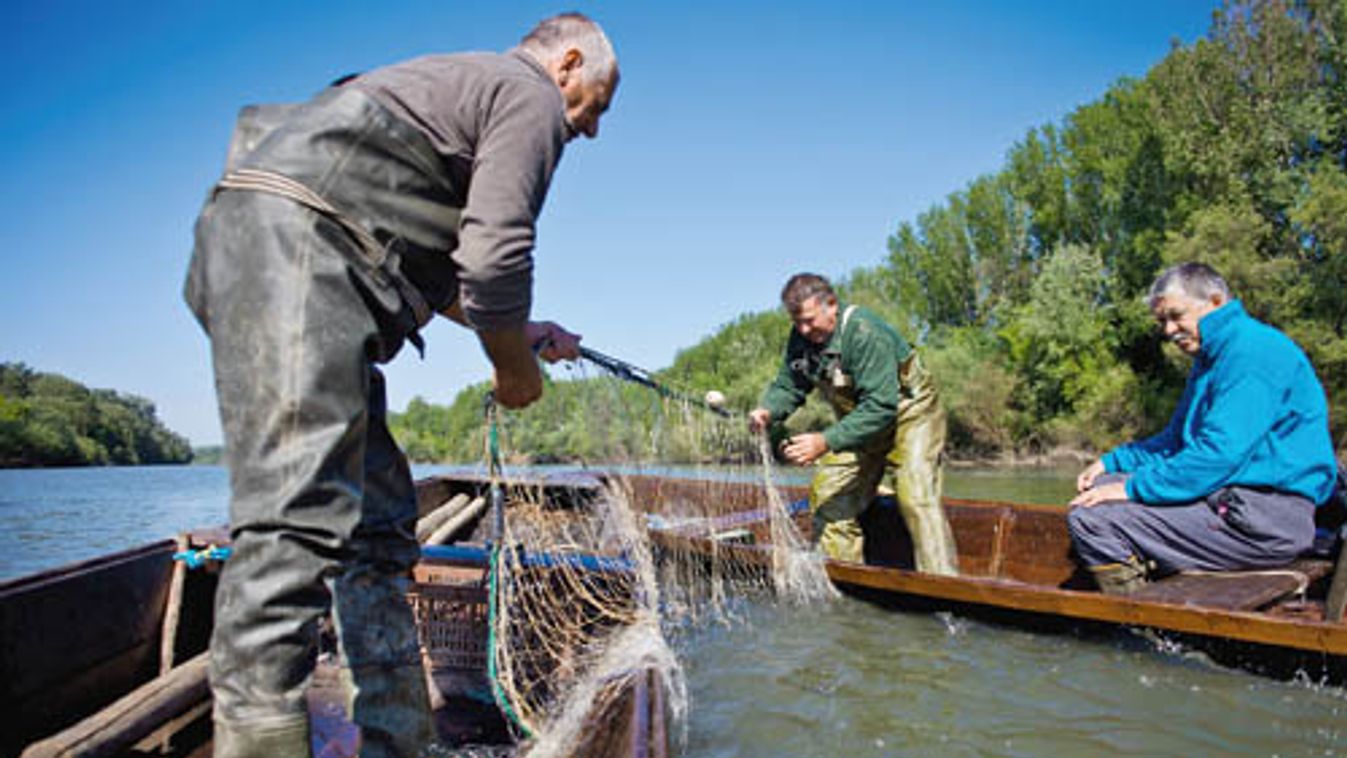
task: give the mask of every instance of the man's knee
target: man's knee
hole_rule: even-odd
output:
[[[864,562],[864,542],[863,533],[858,521],[854,519],[846,519],[834,521],[827,521],[816,519],[817,540],[819,548],[827,557],[837,560],[860,563]]]
[[[1105,531],[1112,522],[1112,509],[1105,505],[1087,508],[1083,507],[1075,507],[1067,512],[1067,526],[1073,541],[1087,541]]]

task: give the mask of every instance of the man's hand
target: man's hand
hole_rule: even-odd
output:
[[[1095,480],[1101,475],[1106,472],[1102,459],[1095,461],[1083,470],[1078,476],[1076,483],[1078,493],[1083,493],[1092,488]]]
[[[1089,489],[1079,494],[1070,502],[1070,506],[1075,507],[1089,508],[1102,503],[1128,500],[1125,482],[1114,482]]]
[[[812,463],[828,451],[828,446],[822,433],[807,433],[793,436],[783,444],[782,451],[787,460],[798,465],[806,465]]]
[[[748,413],[748,424],[750,432],[757,434],[761,433],[768,428],[771,420],[771,412],[764,408],[756,408]]]
[[[525,335],[530,346],[537,350],[538,356],[549,363],[554,363],[560,360],[577,360],[580,356],[579,346],[582,336],[568,331],[554,322],[546,321],[542,322],[530,322],[525,327]]]
[[[517,328],[504,330],[478,332],[478,337],[494,369],[493,384],[496,401],[506,408],[516,409],[525,407],[540,398],[543,388],[541,371],[523,329]]]

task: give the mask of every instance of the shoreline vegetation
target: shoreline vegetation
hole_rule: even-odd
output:
[[[1347,12],[1337,0],[1254,0],[1221,5],[1203,39],[1174,47],[1141,78],[1124,78],[1056,123],[1033,127],[1008,150],[1002,169],[975,180],[893,231],[885,260],[836,279],[843,300],[872,308],[918,346],[937,381],[950,419],[948,453],[952,459],[1011,463],[1065,457],[1079,460],[1163,428],[1183,388],[1190,361],[1158,337],[1143,297],[1155,274],[1181,260],[1207,262],[1223,274],[1250,314],[1286,332],[1307,352],[1329,396],[1332,439],[1347,440],[1347,176]],[[541,459],[698,460],[709,456],[749,460],[755,450],[745,434],[720,433],[702,422],[701,439],[662,422],[658,400],[631,387],[580,388],[601,378],[552,382],[540,403],[509,419],[510,449]],[[656,379],[695,396],[714,388],[726,395],[728,408],[746,412],[776,373],[790,324],[779,310],[744,314],[680,354]],[[390,421],[413,461],[476,460],[481,456],[481,402],[484,384],[463,390],[447,408],[416,399]],[[827,409],[813,401],[788,422],[790,430],[815,429],[829,422]]]

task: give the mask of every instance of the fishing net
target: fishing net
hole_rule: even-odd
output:
[[[495,698],[526,742],[529,756],[562,756],[578,754],[581,745],[595,738],[585,729],[621,707],[638,687],[658,688],[675,724],[681,723],[686,700],[682,671],[663,634],[659,617],[659,593],[651,554],[642,525],[618,479],[595,486],[571,488],[565,497],[550,497],[546,487],[513,487],[506,498],[498,481],[492,484],[499,505],[494,508],[496,538],[490,565],[490,674]],[[511,479],[502,469],[498,480]],[[499,451],[488,452],[498,463]]]
[[[759,449],[769,520],[773,587],[778,595],[791,601],[804,604],[835,597],[838,593],[827,577],[822,554],[812,550],[798,528],[780,491],[774,482],[771,446],[767,434],[759,435]]]
[[[807,515],[789,504],[774,485],[771,453],[765,439],[736,465],[723,465],[728,452],[754,448],[743,419],[712,413],[685,395],[632,386],[630,378],[604,372],[554,393],[568,418],[583,418],[585,441],[574,446],[582,468],[603,459],[602,474],[568,484],[540,484],[536,469],[514,469],[503,462],[520,460],[538,433],[527,413],[489,414],[485,439],[489,496],[459,499],[453,517],[424,525],[423,538],[457,536],[491,545],[485,587],[479,587],[487,608],[441,607],[451,620],[484,624],[489,634],[484,655],[490,692],[530,757],[601,753],[593,744],[596,715],[627,707],[633,690],[643,685],[668,706],[671,735],[680,736],[688,703],[682,670],[668,637],[704,621],[725,622],[745,617],[737,610],[746,597],[770,597],[810,603],[833,595],[822,564],[799,530]],[[660,476],[670,460],[685,462],[678,478]],[[470,536],[454,521],[475,518],[477,525]],[[428,600],[422,598],[420,617],[426,627]],[[441,654],[441,670],[452,662]]]

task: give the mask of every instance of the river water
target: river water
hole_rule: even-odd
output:
[[[684,755],[711,758],[804,758],[842,756],[1194,756],[1201,755],[1312,756],[1347,755],[1347,691],[1307,681],[1280,682],[1224,669],[1191,652],[1158,648],[1148,639],[1125,632],[1101,640],[1039,634],[944,614],[900,613],[845,598],[820,606],[796,607],[761,601],[741,603],[730,621],[713,621],[676,630],[673,642],[688,671],[691,713]],[[23,470],[0,470],[0,581],[171,535],[184,528],[224,522],[228,479],[222,468],[201,466]],[[951,470],[947,476],[947,495],[1055,503],[1071,492],[1071,472]],[[416,467],[417,476],[438,472],[438,467]]]

